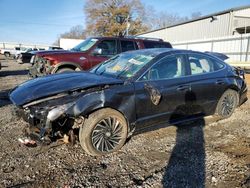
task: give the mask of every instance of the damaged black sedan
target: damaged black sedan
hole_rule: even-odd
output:
[[[10,95],[10,99],[18,108],[25,120],[29,122],[31,132],[35,132],[41,140],[52,141],[66,134],[71,136],[77,133],[82,147],[86,152],[92,155],[101,155],[116,151],[122,147],[128,137],[134,133],[139,132],[147,127],[162,123],[176,123],[214,114],[223,118],[230,117],[236,107],[244,103],[247,99],[247,89],[243,71],[230,66],[217,57],[204,53],[184,50],[168,49],[148,49],[122,53],[93,68],[90,72],[82,72],[66,73],[47,76],[28,81],[15,88]]]

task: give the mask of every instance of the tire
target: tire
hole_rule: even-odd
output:
[[[5,57],[10,57],[10,53],[8,52],[6,52],[4,53]]]
[[[117,111],[109,108],[106,108],[96,111],[89,115],[88,119],[85,120],[84,124],[80,127],[79,136],[80,144],[85,151],[89,154],[93,156],[98,156],[108,154],[116,151],[120,149],[124,144],[127,138],[128,132],[128,126],[126,121],[123,115]]]
[[[73,72],[76,70],[69,68],[63,68],[59,69],[55,72],[58,73],[62,73]]]
[[[229,89],[225,91],[221,97],[217,105],[216,111],[216,115],[223,119],[230,117],[233,113],[236,107],[238,106],[239,102],[239,95],[236,90]]]

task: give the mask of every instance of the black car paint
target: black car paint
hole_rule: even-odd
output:
[[[53,75],[40,78],[29,81],[19,86],[10,94],[10,98],[13,103],[22,108],[37,100],[44,100],[48,97],[62,93],[68,92],[70,98],[74,99],[75,105],[68,109],[66,115],[70,117],[76,117],[83,116],[87,118],[89,114],[101,108],[109,107],[118,110],[123,114],[127,121],[131,132],[134,128],[138,131],[148,126],[165,122],[173,122],[182,120],[183,116],[187,116],[192,114],[209,115],[214,114],[218,100],[225,90],[229,88],[239,91],[241,104],[246,100],[246,84],[233,70],[230,66],[221,61],[225,68],[215,72],[193,76],[189,75],[179,78],[154,81],[141,81],[140,78],[143,73],[162,58],[168,55],[177,54],[200,53],[183,50],[159,49],[151,49],[149,50],[140,50],[144,53],[153,53],[155,56],[151,63],[144,67],[133,77],[124,81],[119,79],[96,75],[92,73],[72,73]],[[46,101],[47,106],[53,104],[53,100],[57,103],[65,104],[64,97]],[[152,102],[152,99],[156,94],[160,94],[160,101],[157,105]],[[75,97],[73,91],[79,92]],[[139,53],[138,52],[125,52],[128,53]],[[184,90],[179,88],[183,86]],[[154,88],[157,92],[153,92]],[[91,88],[90,92],[87,90]],[[216,57],[208,56],[212,58]],[[205,89],[202,87],[205,85]]]
[[[14,103],[15,105],[20,106],[38,99],[46,97],[51,96],[69,91],[72,91],[80,89],[84,89],[102,85],[119,84],[123,83],[123,81],[118,79],[101,76],[96,75],[88,72],[72,72],[74,73],[56,74],[55,76],[51,75],[44,77],[42,77],[28,81],[24,83],[19,86],[11,93],[10,98]]]

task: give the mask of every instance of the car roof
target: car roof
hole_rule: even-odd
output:
[[[192,52],[189,50],[184,50],[169,48],[149,48],[147,49],[143,49],[131,51],[127,51],[122,53],[123,54],[132,53],[140,55],[140,54],[143,55],[147,55],[156,56],[160,55],[164,53],[171,52]]]
[[[196,53],[205,55],[214,57],[215,56],[208,54],[210,53],[205,53],[197,51],[189,50],[180,49],[170,48],[149,48],[147,49],[143,49],[131,51],[124,52],[121,54],[125,54],[129,53],[132,54],[130,53],[141,55],[150,55],[155,57],[163,54],[170,53],[168,54],[179,53]]]
[[[139,40],[142,41],[149,41],[163,43],[170,43],[167,41],[163,41],[162,39],[158,38],[150,38],[144,37],[146,38],[142,37],[125,37],[127,36],[123,37],[115,36],[114,37],[110,36],[111,37],[105,36],[101,37],[99,36],[95,37],[95,36],[89,38],[100,39],[122,39],[126,40],[139,41]]]

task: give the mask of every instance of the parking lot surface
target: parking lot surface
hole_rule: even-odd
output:
[[[38,146],[34,148],[30,148],[19,144],[18,140],[23,134],[23,130],[28,124],[15,116],[13,112],[13,106],[8,99],[8,93],[12,88],[29,79],[27,75],[27,69],[30,64],[19,64],[13,60],[7,60],[1,57],[2,67],[0,71],[0,175],[0,187],[58,187],[73,186],[86,187],[92,186],[107,187],[217,187],[250,187],[250,101],[248,101],[236,110],[230,118],[216,122],[214,118],[210,117],[183,125],[156,125],[156,129],[146,133],[133,136],[120,151],[106,156],[98,157],[93,157],[85,154],[78,142],[73,146],[69,144],[54,143],[48,146]],[[247,74],[248,88],[250,88],[250,75]]]

